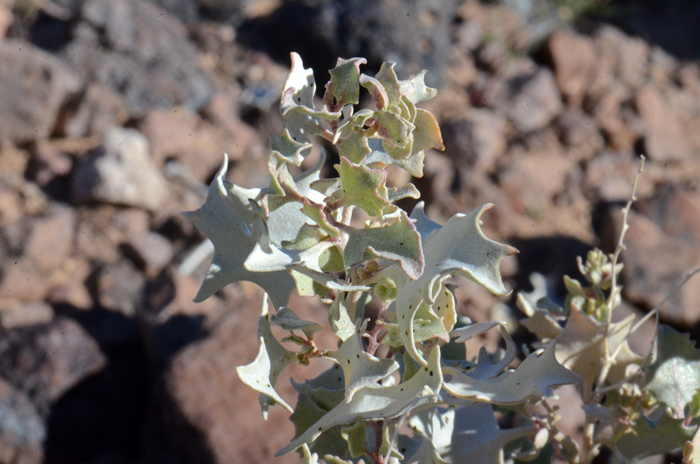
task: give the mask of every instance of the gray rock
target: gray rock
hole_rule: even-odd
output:
[[[126,104],[120,95],[105,86],[97,84],[90,84],[85,92],[75,112],[67,122],[64,128],[64,133],[69,137],[84,137],[96,134],[101,135],[109,129],[119,126],[125,122],[127,118]]]
[[[2,379],[0,379],[0,463],[15,464],[38,464],[43,462],[43,445],[46,435],[46,430],[41,418],[27,396]]]
[[[28,395],[42,416],[48,413],[49,406],[69,389],[86,377],[98,371],[104,367],[106,360],[97,343],[81,326],[71,319],[61,317],[48,324],[29,327],[25,327],[4,331],[0,339],[0,376],[8,381],[12,386]]]
[[[82,22],[75,27],[74,34],[75,38],[63,51],[64,58],[80,71],[87,80],[101,84],[114,90],[125,98],[128,111],[133,115],[141,115],[153,107],[183,106],[195,112],[210,99],[215,87],[210,78],[197,64],[198,54],[193,44],[189,42],[186,28],[173,17],[153,4],[134,0],[88,0],[82,8]]]
[[[76,73],[58,59],[26,42],[9,40],[0,42],[0,117],[0,143],[4,140],[19,143],[30,142],[48,137],[55,128],[59,114],[66,102],[77,94],[83,84]]]
[[[78,165],[73,176],[71,185],[74,198],[79,202],[99,201],[113,204],[134,206],[156,211],[167,197],[167,182],[150,156],[148,142],[144,135],[135,130],[118,128],[107,131],[101,146]]]
[[[101,306],[110,310],[117,311],[129,317],[134,316],[142,301],[145,284],[145,278],[137,268],[126,260],[123,260],[118,262],[106,265],[98,272],[97,279],[97,285],[98,299]]]

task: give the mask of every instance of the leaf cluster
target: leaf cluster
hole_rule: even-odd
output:
[[[269,187],[249,189],[227,182],[227,158],[210,186],[204,206],[186,214],[214,244],[214,257],[195,301],[202,301],[230,283],[250,280],[266,291],[259,320],[259,351],[252,363],[236,368],[241,381],[257,391],[264,419],[270,406],[279,405],[289,411],[297,433],[277,455],[300,451],[306,462],[437,463],[502,463],[506,457],[527,461],[556,454],[573,462],[590,462],[601,446],[609,446],[623,457],[626,449],[639,450],[634,443],[664,429],[670,438],[658,440],[653,452],[664,452],[692,432],[686,418],[700,414],[700,398],[694,385],[700,380],[700,356],[684,341],[662,332],[656,361],[633,352],[626,341],[634,329],[630,318],[612,324],[610,317],[620,298],[616,277],[622,266],[595,250],[580,267],[587,284],[566,277],[568,295],[563,309],[547,301],[533,305],[520,297],[520,307],[529,317],[522,323],[540,339],[541,345],[518,364],[515,345],[501,321],[474,323],[456,314],[453,286],[446,281],[453,276],[465,276],[497,295],[508,295],[499,272],[500,261],[518,250],[487,238],[480,228],[482,214],[493,205],[486,204],[467,214],[457,214],[441,225],[428,219],[420,202],[410,214],[396,205],[400,199],[421,197],[413,183],[400,188],[387,186],[387,167],[392,165],[421,177],[426,149],[444,149],[436,117],[416,105],[435,96],[436,90],[425,86],[424,73],[399,81],[392,63],[385,63],[374,77],[361,73],[362,58],[339,59],[318,102],[313,74],[293,52],[291,70],[283,88],[280,109],[284,123],[283,134],[270,136]],[[557,385],[579,384],[590,427],[583,450],[557,430],[557,411],[546,403]],[[293,290],[303,296],[318,296],[328,305],[328,325],[338,341],[336,350],[320,349],[313,338],[323,326],[300,318],[288,306]],[[313,357],[333,361],[333,366],[316,378],[292,385],[299,396],[293,408],[274,388],[281,371],[293,364],[307,365]],[[468,357],[465,342],[492,329],[500,329],[506,349],[493,354],[482,348],[475,357]],[[326,159],[322,144],[338,152],[335,177],[321,177]],[[316,146],[321,150],[316,165],[300,175],[292,176]],[[501,429],[496,419],[505,413],[518,417],[511,428]],[[379,315],[371,320],[364,315],[370,300],[379,307]],[[357,110],[364,92],[372,107]],[[680,345],[688,365],[672,355]],[[274,325],[287,335],[279,341],[272,332]],[[693,386],[676,382],[681,374]],[[358,209],[369,219],[358,221]]]

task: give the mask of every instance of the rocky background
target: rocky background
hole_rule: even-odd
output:
[[[267,134],[282,130],[277,105],[291,50],[299,52],[322,86],[337,57],[366,56],[369,74],[384,60],[396,61],[400,78],[428,68],[428,83],[441,91],[427,106],[441,121],[446,151],[428,153],[424,177],[415,181],[435,221],[489,202],[497,204],[485,217],[487,236],[515,245],[522,253],[503,262],[508,287],[561,298],[563,273],[576,276],[575,257],[598,245],[611,252],[621,227],[620,208],[629,197],[640,154],[648,156],[623,253],[625,312],[644,313],[662,300],[688,271],[700,266],[700,64],[700,6],[691,0],[630,2],[529,0],[494,2],[428,0],[399,2],[366,0],[0,0],[0,464],[264,463],[294,435],[284,411],[271,412],[269,423],[262,422],[255,394],[240,383],[233,368],[252,360],[257,350],[256,325],[262,294],[254,284],[232,285],[200,305],[191,302],[207,268],[208,258],[197,259],[203,237],[179,212],[198,208],[225,151],[231,159],[230,180],[247,187],[266,185]],[[662,308],[662,320],[698,336],[700,313],[700,281],[691,282]],[[460,286],[460,312],[481,321],[493,317],[520,318],[509,299],[497,299],[473,284]],[[303,317],[326,323],[325,309],[317,301],[297,299],[289,305]],[[283,396],[292,397],[288,377],[302,378],[304,371],[291,369],[279,383]],[[393,182],[401,184],[411,179],[394,172]],[[290,456],[275,462],[298,462]]]

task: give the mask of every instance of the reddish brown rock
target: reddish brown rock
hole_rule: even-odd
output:
[[[655,87],[648,85],[638,90],[636,98],[636,106],[644,122],[644,152],[651,160],[662,162],[687,160],[692,154],[691,150],[686,141],[678,116],[668,104],[665,96]]]
[[[493,170],[499,158],[504,154],[506,147],[506,123],[503,117],[490,110],[484,109],[471,109],[463,119],[444,124],[442,130],[443,139],[445,146],[445,152],[450,155],[458,166],[464,165],[489,171]]]
[[[533,72],[516,75],[506,80],[496,79],[487,92],[486,101],[489,106],[493,106],[507,117],[519,131],[527,133],[542,129],[548,125],[561,111],[563,107],[558,89],[551,71],[543,67]]]
[[[650,309],[661,303],[684,278],[687,273],[700,267],[700,243],[687,241],[666,233],[647,217],[632,211],[628,217],[629,228],[625,238],[626,250],[622,255],[624,266],[622,274],[623,295],[629,302]],[[696,322],[698,317],[697,310],[700,305],[700,286],[692,282],[674,294],[660,310],[661,318],[671,323],[689,326]],[[603,235],[609,249],[613,249],[619,235],[622,219],[620,209],[615,207],[605,221],[605,227]]]
[[[581,104],[586,90],[595,72],[596,51],[591,39],[568,29],[562,29],[553,33],[550,37],[547,44],[547,51],[551,58],[557,84],[561,92],[570,104],[576,106]]]
[[[0,299],[26,301],[33,301],[43,299],[51,288],[65,281],[71,273],[66,272],[73,246],[75,226],[75,216],[73,210],[67,207],[53,204],[47,215],[25,220],[4,228],[0,232],[8,243],[15,243],[3,261],[3,272],[0,281]]]
[[[568,109],[555,120],[555,124],[561,135],[562,142],[570,148],[575,148],[582,158],[589,158],[595,155],[604,145],[604,140],[597,126],[596,121],[580,109]]]
[[[205,123],[197,114],[190,113],[180,108],[171,111],[157,110],[150,111],[144,119],[141,129],[149,141],[153,158],[158,165],[162,166],[168,161],[176,161],[185,168],[188,174],[201,182],[206,181],[221,164],[225,150],[222,134],[209,124]]]
[[[597,53],[598,74],[593,81],[611,79],[618,80],[624,85],[634,88],[641,87],[646,80],[648,71],[648,63],[650,50],[648,44],[639,38],[628,36],[615,27],[604,25],[597,30],[593,38]]]

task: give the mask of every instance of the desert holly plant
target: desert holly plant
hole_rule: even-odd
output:
[[[480,227],[480,216],[493,205],[486,204],[467,214],[455,214],[443,226],[427,218],[421,202],[409,214],[397,205],[399,200],[421,196],[415,186],[387,187],[389,165],[421,178],[426,149],[443,149],[441,133],[434,115],[416,105],[437,95],[424,81],[425,71],[407,80],[398,80],[393,63],[385,63],[374,77],[361,73],[362,58],[339,59],[326,84],[322,102],[317,102],[314,75],[293,52],[291,71],[283,87],[280,108],[284,124],[282,135],[271,135],[268,166],[271,179],[269,187],[248,189],[226,182],[227,158],[211,184],[204,206],[186,214],[214,244],[214,259],[194,301],[202,301],[232,282],[251,281],[266,291],[259,322],[257,357],[249,364],[236,368],[241,381],[258,392],[263,419],[275,404],[289,411],[297,433],[277,455],[299,452],[307,463],[480,463],[500,463],[512,459],[524,461],[559,456],[572,462],[594,456],[600,446],[622,447],[621,437],[631,434],[644,441],[656,424],[671,428],[682,427],[686,406],[700,405],[695,391],[685,390],[679,401],[663,397],[676,365],[651,361],[632,352],[625,339],[633,328],[629,319],[611,324],[610,313],[619,300],[618,265],[607,262],[605,255],[593,254],[582,268],[591,288],[567,279],[570,294],[565,309],[526,303],[527,325],[542,342],[521,361],[516,360],[516,347],[501,321],[474,323],[456,313],[451,277],[464,276],[498,295],[508,295],[499,271],[500,261],[518,250],[485,237]],[[582,454],[576,442],[557,431],[557,410],[546,402],[555,386],[577,384],[584,397],[591,429]],[[338,344],[326,350],[317,346],[313,336],[324,328],[316,322],[303,320],[288,305],[293,290],[302,296],[319,296],[328,307],[328,324]],[[291,364],[308,365],[313,357],[331,360],[332,366],[316,378],[292,384],[299,396],[292,407],[274,388],[280,373]],[[506,348],[491,354],[483,347],[477,356],[467,356],[465,342],[490,330],[500,330]],[[320,177],[326,162],[324,147],[340,160],[334,167],[338,176]],[[655,390],[657,401],[670,406],[660,417],[645,415]],[[312,152],[319,152],[317,164],[304,173],[298,174]],[[659,344],[686,343],[670,335]],[[279,341],[273,334],[272,326],[287,335]],[[370,104],[358,110],[362,92]],[[700,367],[692,367],[692,374],[700,379]],[[689,346],[686,355],[700,359]],[[632,366],[651,375],[638,376]],[[589,367],[591,356],[601,361]]]

